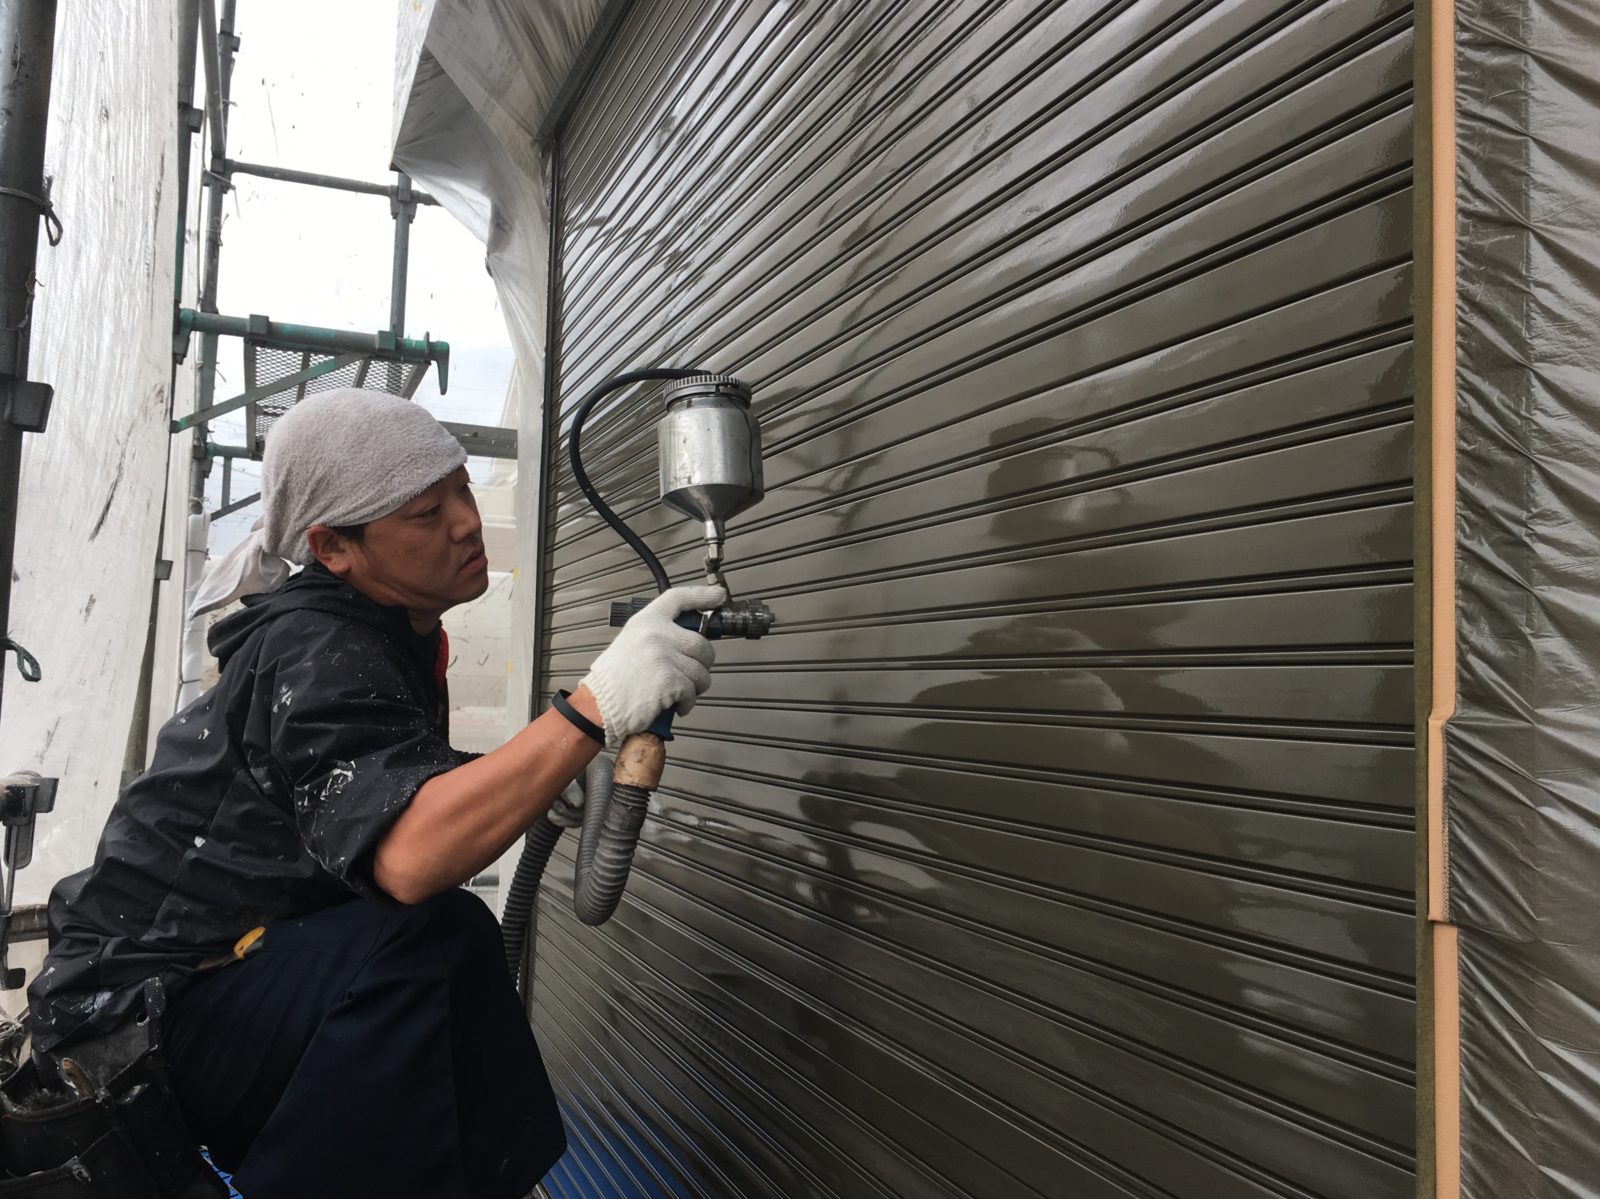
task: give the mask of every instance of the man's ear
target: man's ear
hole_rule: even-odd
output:
[[[316,560],[332,573],[341,579],[347,576],[354,566],[350,543],[335,530],[323,524],[316,524],[307,529],[306,536],[309,548]]]

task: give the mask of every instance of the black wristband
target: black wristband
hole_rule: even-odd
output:
[[[569,701],[570,692],[563,690],[556,690],[551,697],[551,706],[578,730],[597,743],[603,746],[605,742],[605,735],[602,729],[574,708]]]

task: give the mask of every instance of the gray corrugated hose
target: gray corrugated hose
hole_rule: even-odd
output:
[[[582,822],[575,874],[574,907],[579,920],[588,925],[601,925],[613,915],[629,878],[634,852],[647,811],[650,793],[642,788],[613,785],[611,759],[599,754],[588,768],[582,782],[567,790],[529,831],[506,898],[502,920],[502,937],[508,969],[514,981],[520,981],[527,946],[531,944],[536,930],[537,893],[544,870],[565,829]]]
[[[574,905],[578,919],[589,926],[603,924],[614,913],[627,883],[635,850],[647,811],[651,792],[643,788],[613,782],[609,769],[590,774],[575,876]]]
[[[533,923],[539,883],[549,859],[564,830],[546,816],[541,818],[525,836],[524,845],[505,902],[501,920],[503,943],[508,971],[514,983],[519,982],[526,948]]]

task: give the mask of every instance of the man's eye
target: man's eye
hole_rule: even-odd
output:
[[[440,506],[436,505],[416,514],[418,519],[425,519],[430,518],[436,515],[440,512]]]

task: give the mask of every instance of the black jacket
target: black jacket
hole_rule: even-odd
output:
[[[203,960],[225,953],[251,928],[365,895],[388,901],[370,879],[375,847],[424,781],[469,759],[447,744],[439,634],[417,635],[402,608],[384,608],[315,565],[213,627],[209,642],[223,669],[217,685],[167,722],[159,734],[151,768],[127,787],[110,814],[92,866],[57,883],[49,903],[50,953],[29,992],[35,1048],[48,1052],[82,1033],[112,1029],[138,1006],[140,981],[157,974],[174,995]]]

